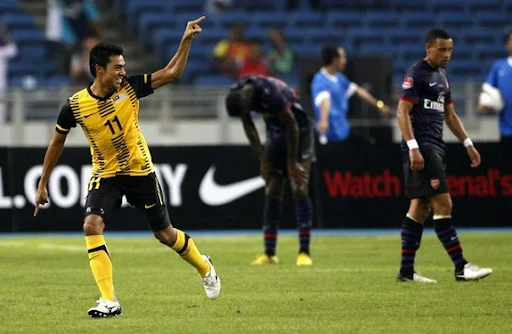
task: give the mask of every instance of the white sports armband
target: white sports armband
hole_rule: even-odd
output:
[[[407,145],[409,149],[410,150],[415,149],[419,149],[419,147],[418,142],[414,139],[412,139],[407,141]]]
[[[474,145],[472,141],[468,136],[463,142],[463,144],[467,149],[469,146],[473,146]]]

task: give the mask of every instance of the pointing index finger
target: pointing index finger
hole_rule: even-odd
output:
[[[193,21],[191,21],[192,25],[193,23],[194,25],[199,23],[205,20],[205,16],[201,16],[201,17]]]
[[[39,204],[36,204],[33,216],[35,217],[35,215],[36,217],[39,211]]]

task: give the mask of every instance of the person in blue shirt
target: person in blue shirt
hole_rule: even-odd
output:
[[[501,137],[501,142],[508,152],[512,151],[512,31],[509,31],[506,35],[504,40],[506,49],[510,57],[499,59],[494,62],[486,79],[482,86],[483,91],[495,89],[498,89],[501,94],[503,102],[503,108],[499,111],[489,106],[497,102],[495,101],[486,106],[480,101],[478,107],[478,111],[483,114],[494,114],[499,113],[499,125]],[[510,152],[506,155],[510,157]]]
[[[327,45],[323,47],[322,54],[323,67],[316,73],[311,83],[311,94],[317,121],[316,128],[319,134],[321,142],[331,141],[331,142],[347,140],[351,134],[351,127],[347,118],[347,114],[349,110],[349,98],[355,94],[364,101],[380,110],[382,116],[389,117],[391,113],[391,108],[384,104],[383,100],[378,100],[370,93],[365,89],[350,81],[347,78],[342,72],[346,66],[347,60],[344,49],[335,45]]]

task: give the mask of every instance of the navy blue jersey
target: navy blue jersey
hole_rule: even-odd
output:
[[[285,125],[280,120],[280,114],[288,111],[292,112],[300,128],[310,126],[309,117],[300,104],[298,94],[284,82],[276,78],[261,76],[247,76],[240,79],[231,86],[231,90],[235,90],[239,89],[248,83],[253,84],[254,92],[252,104],[253,108],[252,111],[262,115],[266,124],[267,132],[271,135],[278,135],[284,133]]]
[[[434,150],[444,154],[445,148],[445,144],[443,140],[443,135],[444,115],[445,105],[452,103],[451,94],[447,77],[445,70],[441,68],[437,69],[432,68],[425,60],[418,62],[409,69],[402,84],[402,94],[400,99],[410,102],[414,104],[413,108],[410,114],[414,136],[419,145],[420,151]],[[402,152],[407,153],[408,149],[405,141],[402,141]]]

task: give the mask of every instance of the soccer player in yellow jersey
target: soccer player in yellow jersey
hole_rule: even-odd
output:
[[[202,278],[205,291],[210,300],[217,298],[221,289],[221,284],[209,256],[200,254],[193,241],[188,235],[172,226],[159,184],[155,174],[150,152],[138,125],[139,99],[153,93],[153,90],[178,79],[184,71],[193,38],[202,31],[199,24],[206,18],[202,17],[196,20],[188,22],[177,52],[167,65],[154,73],[127,77],[121,47],[115,45],[99,43],[90,51],[90,70],[95,79],[91,85],[71,96],[61,110],[54,135],[45,154],[42,174],[35,199],[35,215],[37,215],[40,205],[48,202],[47,184],[49,180],[50,174],[62,153],[67,134],[71,128],[80,125],[90,144],[93,167],[85,209],[85,216],[83,227],[91,268],[101,295],[97,306],[87,310],[91,318],[117,316],[123,311],[114,292],[111,258],[103,236],[104,225],[109,221],[113,210],[120,207],[123,194],[127,197],[129,203],[142,211],[148,219],[151,229],[158,240],[176,251],[183,259],[195,267]]]

